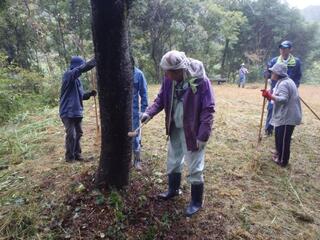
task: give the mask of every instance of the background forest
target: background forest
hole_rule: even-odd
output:
[[[286,39],[293,41],[294,45],[294,55],[302,59],[304,72],[302,81],[310,83],[320,82],[317,77],[320,73],[320,49],[319,26],[315,11],[320,8],[308,8],[301,12],[278,0],[263,1],[241,0],[135,0],[130,15],[130,30],[131,48],[137,64],[145,73],[149,83],[158,83],[162,77],[158,66],[161,56],[170,49],[176,49],[186,52],[188,56],[201,59],[205,64],[208,75],[211,79],[223,77],[234,83],[237,78],[237,71],[241,63],[245,63],[250,72],[248,78],[249,82],[262,81],[262,71],[267,60],[272,56],[278,55],[278,43]],[[71,55],[81,55],[88,59],[93,56],[90,8],[88,0],[17,0],[13,1],[0,0],[0,124],[22,112],[44,106],[57,106],[61,75],[68,66]],[[86,81],[84,86],[89,87],[90,82]],[[308,16],[306,21],[302,14]]]

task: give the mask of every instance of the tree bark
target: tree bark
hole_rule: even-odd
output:
[[[221,77],[225,77],[226,76],[225,71],[225,62],[227,57],[227,53],[229,45],[229,39],[226,39],[225,44],[225,45],[222,58],[221,65]]]
[[[131,140],[127,135],[131,128],[132,106],[132,93],[133,69],[130,59],[128,37],[128,1],[124,0],[91,0],[92,12],[92,25],[95,56],[97,63],[97,78],[99,98],[101,125],[101,150],[100,161],[96,175],[96,184],[100,187],[112,187],[121,188],[129,184],[129,170],[131,158],[132,144]]]

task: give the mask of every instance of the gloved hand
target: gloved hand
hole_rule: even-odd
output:
[[[207,142],[202,141],[198,140],[197,141],[197,146],[198,150],[200,150],[204,149],[205,145],[206,147]]]
[[[269,101],[273,99],[273,97],[270,91],[263,89],[265,90],[261,90],[263,98],[264,97],[268,99],[266,100],[270,100]]]
[[[141,123],[145,123],[146,124],[151,118],[147,113],[143,113],[140,118]]]
[[[96,96],[97,95],[97,91],[96,90],[92,90],[90,93],[91,96]]]

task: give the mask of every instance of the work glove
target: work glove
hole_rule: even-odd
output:
[[[205,145],[206,147],[207,142],[202,141],[198,140],[197,141],[197,146],[198,150],[200,150],[204,149]]]
[[[272,100],[272,96],[271,92],[265,89],[260,91],[262,92],[262,95],[264,97],[268,99],[266,100],[270,100],[268,101]]]
[[[92,90],[90,93],[91,96],[96,96],[97,95],[97,91],[96,90]]]
[[[147,113],[143,113],[140,118],[141,123],[145,123],[146,124],[151,118]]]

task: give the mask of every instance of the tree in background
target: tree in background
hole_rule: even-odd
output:
[[[92,12],[92,24],[94,48],[97,62],[97,73],[101,123],[101,150],[100,161],[96,176],[96,185],[103,186],[121,188],[129,183],[129,167],[131,159],[131,152],[132,144],[131,140],[128,136],[128,132],[131,131],[131,125],[133,68],[130,61],[128,34],[128,18],[129,1],[125,0],[111,1],[91,0]]]
[[[144,66],[151,61],[153,68],[149,68],[151,73],[151,77],[155,82],[159,82],[161,78],[160,73],[161,73],[159,63],[164,53],[171,49],[178,47],[181,39],[177,39],[180,33],[181,27],[185,29],[181,31],[185,31],[188,29],[184,26],[188,25],[189,20],[190,12],[192,12],[192,7],[197,7],[192,0],[179,1],[177,0],[152,0],[148,1],[140,0],[134,1],[134,3],[131,15],[131,31],[132,45],[134,56],[138,56],[140,64]]]
[[[239,37],[242,26],[246,24],[247,20],[245,16],[243,16],[242,12],[233,10],[227,10],[220,6],[214,3],[213,5],[211,1],[207,1],[202,4],[202,10],[200,16],[200,23],[203,27],[207,33],[209,42],[215,42],[220,44],[219,50],[220,54],[217,60],[219,61],[219,73],[223,76],[229,76],[230,72],[230,66],[229,68],[231,58],[235,56],[231,54],[236,50],[233,46],[239,42]],[[208,53],[210,54],[217,49],[213,49]],[[208,65],[210,68],[211,64]]]
[[[33,29],[27,23],[26,15],[22,13],[22,8],[17,2],[13,3],[4,1],[1,5],[2,11],[0,17],[0,50],[6,53],[8,57],[8,61],[11,63],[15,63],[24,68],[31,68],[31,59],[34,59],[35,57],[32,49],[35,49],[35,37],[33,34]]]
[[[241,11],[248,20],[248,24],[243,27],[240,33],[239,40],[234,48],[235,50],[234,54],[239,57],[233,57],[252,64],[251,70],[249,76],[249,80],[254,81],[258,80],[259,76],[262,80],[262,71],[268,59],[272,56],[280,55],[279,54],[278,46],[281,41],[288,39],[294,43],[294,54],[303,60],[304,66],[307,66],[312,59],[307,57],[318,48],[315,43],[315,39],[318,33],[318,29],[315,24],[313,25],[306,23],[297,9],[290,8],[288,5],[276,0],[265,1],[261,0],[255,1],[251,0],[239,1],[233,1],[233,4],[228,4],[228,1],[221,0],[226,9]]]

